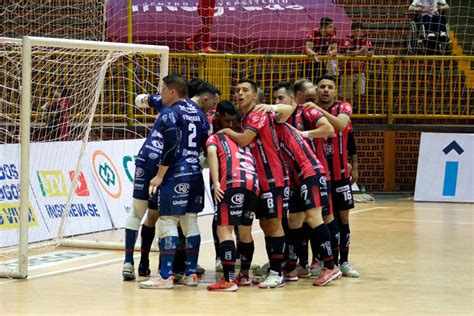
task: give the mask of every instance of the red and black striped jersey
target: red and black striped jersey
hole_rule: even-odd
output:
[[[306,131],[315,129],[317,124],[318,120],[325,116],[321,112],[313,108],[309,108],[305,109],[302,105],[298,105],[292,114],[286,122],[298,129],[302,131]],[[305,140],[309,145],[322,165],[327,174],[326,175],[327,180],[330,180],[329,173],[329,169],[324,150],[323,146],[326,142],[325,138],[306,138]]]
[[[331,179],[338,180],[350,178],[350,172],[348,166],[348,152],[347,150],[348,134],[353,125],[349,124],[344,130],[340,131],[336,130],[334,137],[329,137],[324,145],[324,150],[331,174]],[[340,114],[348,115],[350,117],[352,114],[352,108],[349,102],[337,101],[326,110],[336,117]]]
[[[243,116],[242,121],[242,129],[252,131],[256,133],[255,137],[249,145],[256,162],[256,167],[259,177],[260,186],[262,191],[267,191],[273,188],[286,186],[288,182],[288,176],[286,168],[279,154],[279,142],[274,128],[274,124],[273,120],[268,113],[257,112],[251,111]]]
[[[300,185],[301,180],[320,174],[325,174],[324,168],[312,150],[304,139],[300,136],[296,130],[287,123],[275,123],[275,127],[280,143],[281,153],[282,157],[288,166],[292,182],[292,185]]]
[[[259,184],[253,155],[248,147],[242,147],[238,145],[225,134],[213,134],[207,139],[206,147],[213,146],[217,147],[217,152],[219,167],[219,176],[221,187],[224,191],[229,188],[244,188],[248,190],[253,191],[258,195],[259,193]]]

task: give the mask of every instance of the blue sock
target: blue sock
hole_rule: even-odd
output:
[[[129,229],[125,229],[125,258],[124,263],[129,263],[134,264],[134,256],[133,258],[135,244],[137,239],[138,231]]]
[[[160,274],[163,279],[169,278],[172,274],[173,265],[177,247],[178,240],[178,236],[167,236],[159,240],[160,254]]]
[[[199,252],[201,240],[201,236],[200,235],[196,235],[196,236],[187,237],[186,240],[186,266],[185,275],[188,276],[196,272],[197,263],[198,259]]]

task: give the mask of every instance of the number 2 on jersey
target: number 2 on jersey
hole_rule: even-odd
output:
[[[188,132],[190,132],[190,134],[188,136],[188,143],[189,147],[196,147],[197,145],[195,141],[195,140],[197,133],[197,129],[195,124],[193,123],[189,123],[188,128]]]

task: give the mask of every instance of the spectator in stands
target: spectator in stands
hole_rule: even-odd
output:
[[[46,125],[46,133],[45,137],[50,141],[64,141],[68,140],[69,122],[70,100],[66,97],[67,93],[65,88],[61,90],[59,87],[54,91],[51,102],[45,103],[41,108],[44,114]]]
[[[202,41],[201,49],[203,53],[215,53],[217,50],[212,49],[210,44],[211,34],[211,27],[213,23],[213,18],[215,11],[215,0],[199,0],[198,7],[198,12],[200,16],[202,21],[202,25],[200,29],[191,37],[186,39],[186,47],[188,50],[195,51],[195,43]]]
[[[365,95],[366,85],[366,81],[365,66],[363,61],[357,60],[355,61],[347,61],[343,62],[343,70],[341,74],[340,83],[339,95],[341,99],[354,101],[355,97],[353,89],[355,84],[357,84],[357,89],[356,94]],[[362,23],[354,22],[351,26],[352,35],[349,36],[343,41],[341,49],[347,56],[373,56],[373,46],[369,37],[363,33],[363,27]]]
[[[322,67],[317,56],[324,55],[336,56],[337,52],[337,48],[336,29],[335,31],[333,20],[327,17],[320,18],[320,27],[311,31],[306,34],[305,45],[303,53],[315,59],[314,68],[314,77],[312,71],[312,62],[307,63],[306,72],[303,77],[313,80],[328,73],[328,69],[326,67]],[[334,63],[329,62],[330,73],[337,75],[337,71],[334,67]]]
[[[446,25],[446,17],[440,13],[446,12],[449,8],[449,6],[445,0],[414,0],[408,9],[410,11],[421,15],[421,21],[425,27],[425,30],[427,34],[427,55],[434,55],[436,51],[437,42],[446,42],[448,37]]]

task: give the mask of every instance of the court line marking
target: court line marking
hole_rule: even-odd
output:
[[[364,220],[385,221],[389,221],[408,222],[412,222],[429,223],[444,224],[465,225],[474,225],[474,223],[464,222],[459,222],[439,221],[432,220],[412,219],[406,219],[386,218],[379,218],[361,217],[353,218],[355,219],[360,220]]]

